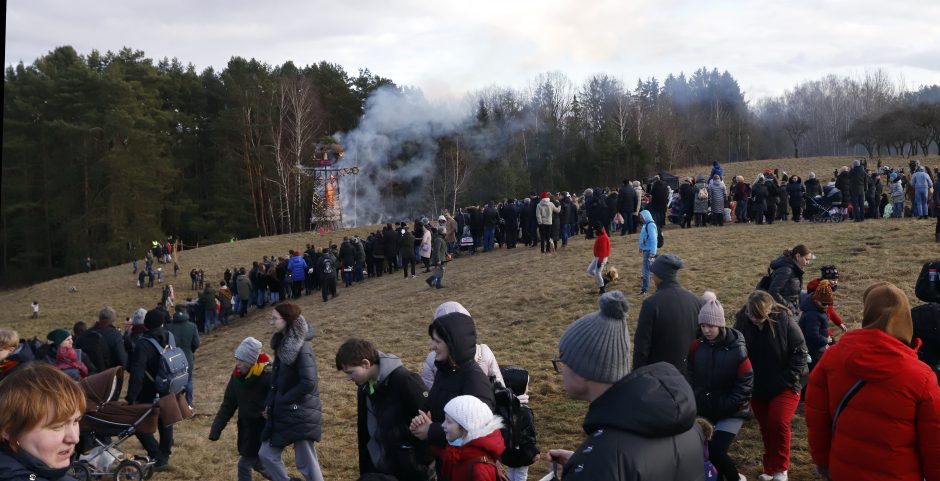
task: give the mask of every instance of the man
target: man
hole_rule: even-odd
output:
[[[682,260],[673,254],[663,254],[650,266],[657,292],[643,301],[638,321],[634,348],[633,367],[636,368],[662,361],[668,362],[677,368],[679,372],[685,374],[689,347],[696,335],[698,314],[703,302],[701,298],[681,287],[677,279],[678,270],[684,266]]]
[[[690,228],[692,219],[694,212],[695,182],[692,177],[686,177],[679,189],[680,199],[682,207],[682,216],[680,220],[680,226],[683,228]]]
[[[131,361],[128,369],[130,376],[126,399],[129,404],[152,404],[158,394],[153,379],[157,376],[161,355],[150,339],[154,340],[161,346],[168,346],[169,333],[164,328],[167,316],[166,311],[158,308],[148,311],[144,319],[144,325],[148,330],[136,341]],[[151,459],[156,460],[153,469],[160,471],[167,468],[173,445],[173,427],[158,421],[158,429],[160,437],[159,444],[152,433],[136,433],[137,438],[146,450]]]
[[[511,198],[507,198],[505,203],[502,207],[499,212],[500,217],[505,220],[504,237],[503,241],[507,249],[512,249],[516,247],[519,228],[519,213],[515,205],[515,200]]]
[[[669,188],[661,179],[659,175],[655,175],[650,191],[651,195],[651,207],[653,215],[657,225],[661,227],[665,226],[666,215],[666,211],[668,203],[669,193]]]
[[[620,235],[623,236],[627,234],[631,234],[635,232],[635,227],[633,221],[633,213],[635,209],[637,200],[636,192],[628,179],[623,179],[623,183],[618,193],[617,202],[618,200],[617,210],[623,218],[624,222],[621,227]]]
[[[649,285],[650,270],[650,266],[657,253],[658,245],[658,228],[650,211],[644,209],[640,214],[641,222],[644,224],[639,237],[639,248],[642,258],[642,280],[641,295],[647,293]]]
[[[849,185],[849,192],[852,208],[853,219],[856,223],[864,220],[864,205],[868,182],[868,175],[858,159],[853,161],[853,166],[849,175],[850,182]]]
[[[240,273],[235,282],[237,295],[239,300],[239,305],[238,314],[244,318],[247,312],[249,303],[251,302],[253,289],[249,274],[247,275],[244,268],[241,268]]]
[[[921,219],[927,219],[929,215],[928,206],[928,198],[929,190],[934,187],[930,175],[926,172],[924,167],[920,166],[917,170],[911,177],[911,185],[914,189],[914,195],[912,207],[912,216]]]
[[[335,299],[336,295],[336,275],[337,261],[331,252],[329,248],[323,248],[322,254],[318,260],[316,270],[319,277],[323,302],[328,302],[328,295]]]
[[[183,303],[175,306],[176,312],[166,330],[172,333],[174,336],[176,344],[183,352],[188,362],[188,377],[186,394],[187,402],[191,407],[193,404],[193,393],[192,374],[194,367],[194,353],[200,345],[200,339],[197,327],[190,319],[186,311],[186,307]]]
[[[408,428],[413,416],[424,404],[427,393],[421,378],[404,367],[400,359],[396,356],[379,352],[369,341],[354,338],[342,343],[336,355],[336,369],[345,373],[347,378],[357,385],[357,423],[360,476],[370,473],[388,474],[400,480],[427,480],[429,473],[428,468],[432,458],[427,446],[412,435]]]
[[[567,481],[592,480],[703,480],[703,436],[696,423],[696,408],[692,389],[680,373],[668,363],[658,363],[629,371],[630,342],[626,319],[629,306],[621,291],[605,293],[599,300],[600,311],[586,315],[569,326],[559,341],[559,356],[553,363],[562,376],[568,398],[590,402],[583,426],[587,438],[575,452],[555,448],[547,451],[551,461],[563,465],[563,473],[556,470],[556,475]]]
[[[302,257],[302,253],[299,251],[289,250],[289,260],[287,266],[290,275],[291,283],[290,287],[291,291],[291,297],[295,299],[300,297],[305,278],[306,264]]]
[[[128,357],[121,332],[114,326],[115,312],[110,306],[104,306],[99,312],[98,321],[79,338],[77,344],[81,346],[89,356],[93,364],[101,371],[114,367],[128,365]]]
[[[499,222],[499,214],[495,206],[495,201],[490,201],[485,206],[483,210],[483,251],[486,252],[492,251],[495,243],[495,235],[496,227]]]

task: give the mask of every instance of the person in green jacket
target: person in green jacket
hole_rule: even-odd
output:
[[[166,328],[170,332],[173,334],[176,344],[183,352],[187,360],[189,366],[188,371],[189,374],[187,383],[186,394],[187,402],[191,407],[193,404],[193,382],[194,354],[200,345],[200,337],[197,327],[191,320],[186,311],[186,307],[183,303],[175,306],[175,314]]]
[[[439,289],[443,287],[443,282],[444,265],[447,261],[447,248],[443,233],[436,228],[432,227],[430,229],[432,237],[431,262],[436,268],[431,276],[426,281],[430,287],[435,287]]]

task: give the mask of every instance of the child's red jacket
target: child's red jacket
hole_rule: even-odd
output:
[[[460,447],[456,447],[449,445],[443,448],[431,445],[434,455],[441,461],[442,472],[448,481],[498,481],[497,467],[483,462],[483,458],[492,463],[498,463],[499,459],[505,448],[505,444],[500,430],[498,429],[483,437],[478,438]]]

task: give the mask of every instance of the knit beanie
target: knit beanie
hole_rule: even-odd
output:
[[[548,192],[542,192],[540,195],[540,199],[545,199],[549,197],[549,196]]]
[[[683,267],[683,261],[678,257],[672,254],[665,254],[656,258],[649,270],[663,281],[676,281],[677,277],[677,271]]]
[[[834,301],[834,295],[831,287],[829,281],[824,279],[820,281],[817,287],[813,292],[812,297],[813,301],[814,301],[821,305],[832,305]]]
[[[58,328],[49,332],[47,335],[47,339],[52,342],[54,352],[57,352],[60,344],[72,335],[67,330],[62,328]]]
[[[494,414],[486,404],[475,396],[467,395],[461,395],[450,400],[444,407],[444,412],[467,432],[463,439],[465,443],[487,435],[493,431],[502,427],[502,419]]]
[[[723,307],[717,298],[714,292],[706,291],[702,297],[705,303],[699,311],[698,320],[698,325],[707,325],[719,327],[726,327],[726,322]]]
[[[156,329],[164,325],[166,320],[167,314],[165,310],[159,309],[152,309],[146,313],[144,320],[144,324],[147,329],[150,330]]]
[[[907,296],[893,284],[886,282],[879,282],[867,288],[863,295],[863,312],[862,327],[882,330],[910,346],[913,336],[913,324],[910,306]]]
[[[258,340],[249,336],[243,340],[235,350],[235,358],[240,361],[246,362],[252,364],[256,363],[259,356],[262,350],[262,343]]]
[[[454,301],[448,301],[439,305],[435,311],[433,318],[435,320],[445,315],[456,312],[472,317],[465,307],[459,303]]]
[[[630,347],[630,338],[626,321],[629,305],[621,291],[610,291],[601,296],[598,302],[600,310],[589,314],[577,320],[568,327],[559,342],[559,357],[571,370],[584,379],[611,384],[617,382],[629,373]]]
[[[144,319],[147,313],[147,310],[143,308],[138,308],[134,313],[131,319],[132,325],[144,325]]]
[[[821,274],[821,279],[839,279],[840,275],[838,269],[835,265],[825,265],[820,268]]]

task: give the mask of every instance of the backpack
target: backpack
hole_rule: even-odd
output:
[[[178,394],[187,388],[189,365],[184,353],[176,344],[172,333],[167,332],[169,346],[161,347],[157,340],[149,336],[145,337],[157,350],[160,355],[156,376],[152,377],[146,372],[147,378],[154,382],[155,389],[159,395]]]
[[[80,346],[94,364],[98,371],[103,371],[111,367],[110,350],[103,336],[95,327],[86,331],[80,338]]]
[[[709,195],[708,191],[706,187],[703,187],[699,189],[698,188],[697,197],[700,200],[708,200],[709,196]]]
[[[767,272],[760,280],[755,289],[763,291],[769,291],[770,283],[771,283],[772,269],[768,267]]]
[[[495,401],[494,413],[500,416],[503,420],[504,426],[501,431],[505,444],[505,450],[500,459],[503,464],[509,467],[522,467],[532,465],[535,456],[539,452],[535,443],[535,433],[534,422],[531,410],[521,404],[512,390],[498,383],[493,382],[493,389]]]

